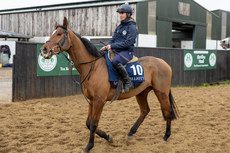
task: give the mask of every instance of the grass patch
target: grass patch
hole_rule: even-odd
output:
[[[207,87],[216,86],[225,85],[227,85],[225,86],[230,85],[230,81],[228,80],[224,81],[223,81],[211,83],[204,83],[199,87]]]

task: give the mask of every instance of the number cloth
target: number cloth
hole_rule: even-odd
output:
[[[128,72],[130,78],[133,83],[134,87],[134,88],[138,87],[141,83],[145,81],[144,74],[144,70],[143,68],[138,61],[131,63],[127,63],[126,67],[125,67],[127,72]],[[109,80],[111,84],[112,87],[115,88],[116,88],[116,85],[119,80],[119,76],[117,72],[113,67],[111,62],[108,57],[108,52],[103,52],[105,53],[106,61],[108,69],[109,75]]]

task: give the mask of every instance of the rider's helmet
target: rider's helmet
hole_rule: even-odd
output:
[[[131,6],[127,3],[123,4],[117,9],[118,14],[119,13],[129,13],[131,17],[132,13],[132,9]]]

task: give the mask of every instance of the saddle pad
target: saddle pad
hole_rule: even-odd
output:
[[[140,84],[141,83],[145,81],[144,76],[144,70],[143,68],[138,61],[131,63],[127,63],[126,67],[125,67],[132,82],[133,82],[134,88],[138,87]],[[113,88],[114,85],[114,88],[119,80],[119,76],[117,72],[113,67],[111,62],[108,57],[108,52],[104,52],[105,54],[106,61],[108,69],[109,75],[109,80]]]

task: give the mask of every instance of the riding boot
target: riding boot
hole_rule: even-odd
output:
[[[118,64],[114,66],[114,67],[118,73],[119,75],[122,79],[124,86],[123,91],[122,89],[122,93],[128,92],[129,90],[133,88],[131,80],[129,77],[127,72],[124,66],[120,63],[118,63]]]

